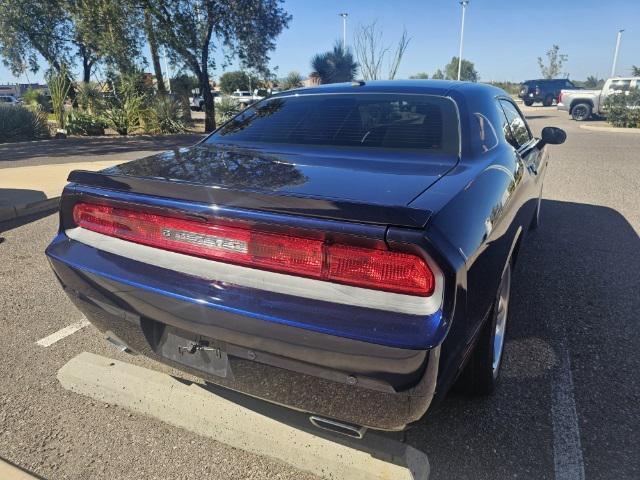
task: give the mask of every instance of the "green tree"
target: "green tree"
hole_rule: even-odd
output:
[[[639,76],[640,76],[640,67],[638,66],[633,65],[632,68],[632,76],[636,77]]]
[[[172,92],[180,96],[185,98],[189,97],[193,95],[192,91],[198,89],[199,85],[199,82],[196,76],[185,74],[179,74],[170,79],[171,82]]]
[[[0,55],[4,64],[8,67],[15,76],[23,74],[27,69],[35,73],[39,70],[38,55],[42,56],[52,69],[59,72],[65,64],[69,64],[71,51],[68,33],[72,26],[61,0],[24,0],[16,1],[2,0],[0,4]]]
[[[432,79],[441,79],[439,80],[445,79],[445,74],[441,71],[443,70],[439,69],[433,74]]]
[[[280,81],[280,87],[284,90],[288,90],[298,88],[303,86],[302,79],[301,75],[296,71],[291,71],[285,78]]]
[[[90,81],[91,68],[98,62],[103,62],[109,70],[113,70],[121,74],[128,74],[137,72],[143,44],[143,12],[135,3],[125,0],[62,0],[73,26],[73,43],[77,45],[79,54],[83,61],[83,81]]]
[[[462,59],[461,71],[460,80],[463,81],[478,82],[479,76],[475,68],[474,63],[468,60]],[[445,67],[445,79],[456,80],[458,76],[458,67],[459,61],[458,57],[454,56],[451,61]]]
[[[167,47],[172,63],[189,68],[198,79],[204,102],[205,118],[205,132],[213,131],[216,126],[213,96],[210,87],[210,70],[216,67],[214,53],[220,48],[224,47],[225,57],[229,60],[236,58],[244,65],[262,73],[268,71],[269,53],[275,46],[275,39],[288,24],[291,17],[283,9],[281,0],[141,0],[142,7],[148,9],[156,27],[156,34],[159,42]]]
[[[353,81],[355,77],[358,69],[358,65],[354,60],[353,55],[349,49],[344,48],[341,41],[337,41],[332,50],[324,53],[316,54],[312,59],[311,64],[313,71],[313,75],[318,77],[322,84]]]
[[[411,79],[428,79],[429,77],[429,75],[425,72],[420,72],[408,77]]]
[[[541,57],[537,57],[537,61],[543,78],[548,79],[556,78],[561,74],[564,63],[568,60],[568,55],[560,53],[560,47],[554,44],[546,53],[547,61],[546,65]]]
[[[262,83],[258,77],[254,75],[251,75],[244,71],[232,71],[230,72],[226,72],[220,76],[219,85],[222,92],[226,94],[231,94],[237,90],[243,90],[248,91],[259,87]]]

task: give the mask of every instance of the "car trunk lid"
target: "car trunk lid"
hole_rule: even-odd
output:
[[[232,207],[367,223],[403,226],[418,228],[425,225],[430,215],[429,211],[414,209],[409,206],[410,202],[446,174],[457,162],[457,156],[416,152],[355,152],[345,149],[327,151],[319,148],[280,148],[276,151],[201,144],[194,147],[167,152],[126,163],[97,172],[73,171],[68,179],[72,182],[97,187]]]

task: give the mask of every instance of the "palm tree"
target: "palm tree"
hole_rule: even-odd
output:
[[[635,76],[640,76],[640,67],[638,66],[633,65],[632,68],[632,74],[635,78]]]
[[[291,71],[281,82],[281,88],[284,90],[288,90],[301,87],[303,84],[301,75],[296,71]]]
[[[596,76],[590,75],[592,76],[588,76],[585,82],[585,87],[594,89],[595,87],[596,89],[600,81]]]
[[[337,41],[332,51],[325,52],[314,56],[311,62],[313,72],[320,80],[321,84],[353,81],[356,75],[358,68],[358,64],[354,61],[354,57],[349,48],[345,49],[340,41]]]

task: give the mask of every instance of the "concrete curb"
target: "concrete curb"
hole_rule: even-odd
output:
[[[259,455],[270,457],[325,479],[364,480],[427,480],[430,468],[426,455],[413,447],[403,444],[400,453],[393,458],[394,463],[388,463],[365,452],[292,427],[275,419],[246,408],[204,389],[196,384],[186,384],[168,375],[89,353],[83,352],[72,359],[59,370],[57,377],[63,387],[71,391],[105,402],[117,405],[155,418],[233,447]]]
[[[25,204],[6,206],[0,206],[0,222],[19,219],[31,215],[44,212],[51,210],[52,211],[58,208],[60,196]]]
[[[41,477],[37,477],[6,461],[0,458],[0,479],[5,480],[35,480],[43,478]]]
[[[580,125],[581,130],[582,129],[602,132],[615,133],[636,134],[640,134],[640,128],[631,128],[609,127],[602,127],[594,125]]]

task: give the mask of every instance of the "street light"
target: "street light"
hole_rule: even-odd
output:
[[[617,34],[616,46],[615,49],[613,63],[611,73],[611,77],[614,77],[615,75],[617,60],[621,38],[621,36],[624,31],[624,29],[620,29]]]
[[[340,13],[339,16],[342,17],[343,21],[343,50],[347,51],[346,50],[346,22],[348,15],[348,13]]]
[[[459,57],[459,62],[458,67],[457,80],[460,81],[461,75],[462,56],[463,48],[464,29],[465,19],[466,6],[469,4],[469,0],[464,0],[459,2],[462,7],[462,11],[461,30],[460,34]]]

